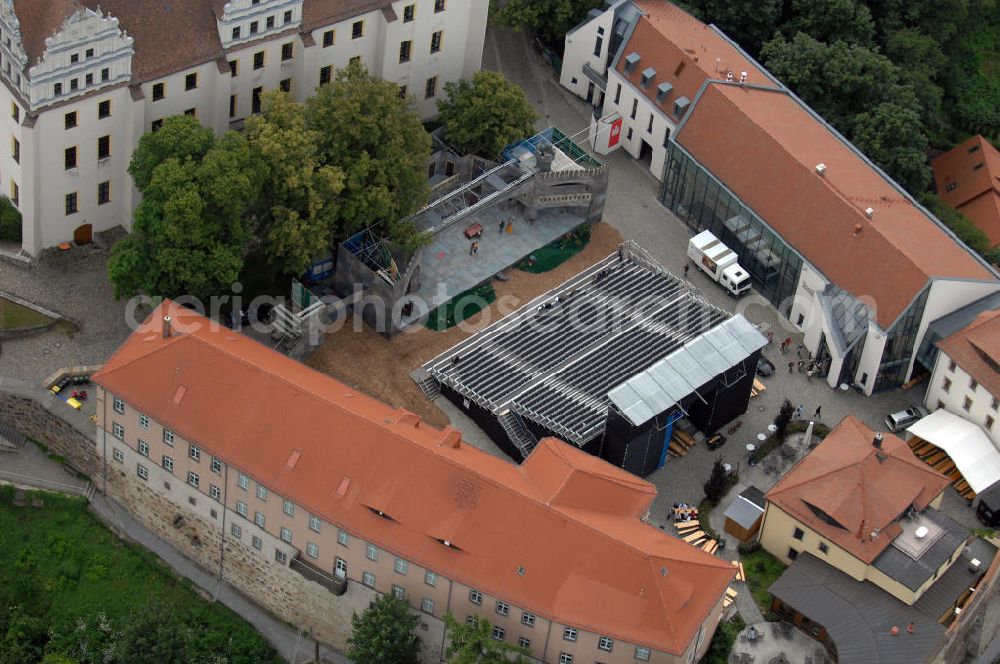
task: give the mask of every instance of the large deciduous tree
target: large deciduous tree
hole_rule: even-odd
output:
[[[128,171],[132,176],[136,186],[141,192],[148,186],[157,166],[172,157],[182,162],[188,159],[198,162],[214,144],[214,136],[211,130],[201,125],[195,117],[184,115],[167,117],[159,130],[146,133],[142,136],[136,149],[133,153]]]
[[[855,116],[851,136],[855,146],[864,153],[911,193],[919,194],[927,189],[931,179],[931,170],[926,156],[928,145],[927,139],[921,130],[920,116],[914,109],[891,102],[885,102]]]
[[[867,6],[857,0],[790,0],[790,18],[783,26],[784,34],[793,35],[798,32],[803,32],[820,41],[829,42],[840,40],[869,47],[874,42],[875,28],[871,13]]]
[[[446,628],[449,636],[449,643],[444,655],[449,664],[525,664],[524,650],[505,642],[494,639],[492,635],[493,627],[489,620],[477,616],[473,624],[458,623],[449,612],[445,617]]]
[[[752,54],[756,54],[766,40],[770,39],[777,29],[781,18],[783,4],[782,0],[699,0],[698,5],[704,20],[717,26],[741,46]]]
[[[417,664],[420,646],[420,639],[414,632],[420,618],[413,613],[406,602],[391,594],[378,596],[360,617],[356,613],[352,619],[352,634],[348,641],[348,655],[354,662],[369,664]]]
[[[289,274],[299,274],[336,239],[347,234],[338,213],[339,203],[338,196],[344,188],[344,174],[339,168],[321,163],[318,151],[320,132],[306,127],[304,106],[294,101],[283,91],[273,91],[264,94],[262,101],[263,113],[247,119],[247,133],[255,158],[266,170],[258,222],[257,235],[270,262],[277,270]]]
[[[471,82],[463,79],[456,82],[448,82],[445,87],[447,98],[438,102],[439,118],[443,123],[445,140],[462,152],[494,158],[511,142],[532,135],[537,115],[520,87],[510,82],[500,73],[480,69]]]
[[[426,169],[432,140],[406,99],[401,98],[397,84],[375,77],[358,64],[339,71],[331,83],[320,87],[315,95],[305,103],[306,127],[316,133],[319,163],[338,166],[344,173],[344,185],[335,214],[335,225],[342,233],[351,233],[378,224],[382,234],[409,248],[415,248],[422,240],[413,225],[403,219],[426,203],[428,196]]]
[[[509,0],[495,11],[495,15],[500,25],[535,32],[548,41],[561,41],[566,33],[586,17],[587,12],[602,5],[602,0]]]

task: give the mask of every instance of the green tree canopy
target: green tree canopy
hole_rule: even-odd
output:
[[[983,231],[973,224],[970,220],[957,210],[948,205],[938,196],[927,191],[920,198],[925,207],[950,229],[968,246],[975,251],[986,256],[989,261],[998,257],[990,253],[990,241]]]
[[[438,102],[439,118],[443,123],[445,140],[465,154],[475,154],[490,158],[499,155],[504,147],[515,140],[535,134],[534,125],[537,115],[519,86],[510,82],[500,73],[480,69],[471,82],[464,79],[454,82],[449,82],[445,85],[446,99]]]
[[[868,47],[874,43],[875,28],[871,13],[867,6],[857,0],[790,0],[790,18],[784,25],[782,29],[785,34],[792,35],[798,32],[803,32],[820,41],[829,42],[840,40]]]
[[[321,164],[336,166],[344,172],[344,185],[334,217],[338,232],[349,234],[379,223],[386,237],[412,249],[423,240],[411,223],[402,220],[425,204],[428,198],[426,167],[432,143],[418,116],[400,96],[396,83],[377,78],[358,64],[339,70],[332,83],[321,87],[305,104],[306,127],[316,132],[318,155]]]
[[[411,611],[409,605],[392,594],[378,596],[367,610],[359,617],[356,613],[352,619],[353,632],[348,641],[348,657],[357,663],[372,664],[417,664],[420,646],[420,638],[413,632],[419,622],[419,617]]]
[[[132,176],[136,186],[141,192],[150,184],[155,167],[172,157],[183,163],[187,158],[197,162],[204,156],[214,143],[214,136],[211,130],[201,125],[195,117],[184,115],[166,117],[159,130],[146,133],[141,138],[132,158],[128,171]]]
[[[344,187],[344,174],[338,167],[321,164],[318,152],[320,136],[317,130],[307,128],[304,105],[294,101],[283,91],[271,91],[262,95],[263,114],[249,117],[246,124],[248,136],[255,158],[266,170],[257,235],[271,264],[284,273],[301,274],[315,258],[337,238],[345,237],[347,233],[338,214],[340,194]]]
[[[946,58],[939,43],[931,37],[913,28],[904,28],[886,36],[884,52],[899,68],[901,82],[913,90],[918,102],[924,127],[936,130],[941,124],[943,90],[937,83],[946,64]]]
[[[499,23],[504,26],[526,30],[537,33],[548,41],[561,41],[566,33],[586,17],[587,12],[602,5],[602,0],[509,0],[495,11],[495,15]]]
[[[116,245],[109,263],[109,274],[117,298],[141,292],[154,296],[177,297],[184,294],[202,298],[217,292],[220,286],[235,281],[243,264],[243,254],[250,226],[247,212],[258,197],[261,183],[260,172],[252,162],[246,140],[237,134],[231,134],[210,147],[201,158],[169,156],[154,168],[149,182],[142,188],[143,199],[135,211],[132,233]]]
[[[921,130],[920,117],[916,110],[890,102],[885,102],[855,116],[853,129],[851,133],[854,144],[908,191],[919,194],[928,188],[931,178],[931,171],[927,158],[928,141]]]
[[[717,26],[749,52],[756,54],[764,42],[772,37],[778,28],[782,13],[783,4],[782,0],[700,0],[697,4],[705,20]]]
[[[448,664],[525,664],[524,650],[503,641],[496,640],[492,636],[493,627],[489,620],[476,616],[474,624],[458,623],[449,612],[445,617],[446,628],[449,638],[449,642],[445,652],[445,657]]]

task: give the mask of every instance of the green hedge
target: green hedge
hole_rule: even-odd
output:
[[[22,242],[22,215],[7,197],[0,196],[0,241],[17,242]]]
[[[461,293],[448,302],[431,311],[425,324],[427,328],[437,331],[443,331],[472,316],[488,306],[496,299],[496,294],[491,284],[487,282]],[[456,317],[457,312],[461,313],[461,318]]]
[[[588,244],[591,234],[590,224],[586,224],[556,241],[533,252],[534,260],[524,259],[518,263],[517,268],[523,271],[536,274],[547,272],[557,267],[582,250]]]

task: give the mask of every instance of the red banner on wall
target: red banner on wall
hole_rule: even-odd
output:
[[[619,143],[623,121],[621,116],[612,122],[608,142],[608,146],[609,148],[613,147]]]

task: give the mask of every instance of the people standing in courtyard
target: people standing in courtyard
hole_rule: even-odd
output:
[[[818,406],[815,411],[814,418],[815,420],[819,420],[821,417],[821,406]]]
[[[802,416],[804,411],[804,404],[800,404],[796,409],[794,415],[795,419],[801,419]]]
[[[479,245],[478,241],[473,241],[470,246],[470,250],[469,255],[474,255],[478,253]]]
[[[504,231],[505,225],[505,220],[501,219],[499,222],[498,227],[498,233],[502,235]]]
[[[791,374],[794,372],[795,362],[791,360],[788,364],[789,372]]]
[[[685,263],[683,270],[685,280],[686,279],[688,278],[689,267],[689,263]]]
[[[512,234],[513,232],[513,222],[512,218],[507,219],[506,229],[506,233],[508,234]]]

